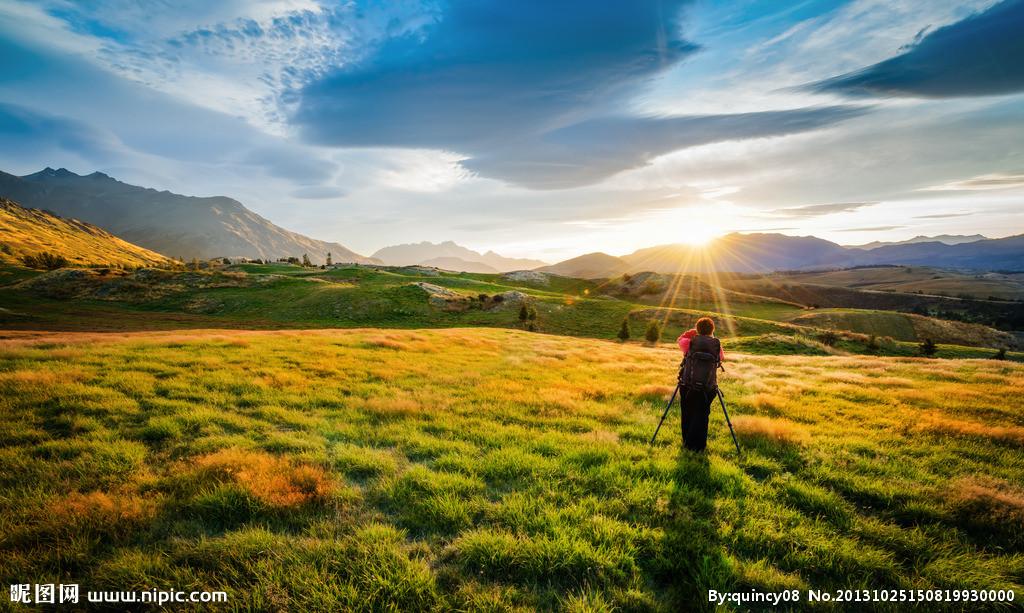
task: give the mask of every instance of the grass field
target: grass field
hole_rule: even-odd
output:
[[[745,453],[737,459],[720,413],[714,414],[709,455],[680,452],[677,412],[652,448],[647,444],[674,378],[678,352],[665,348],[493,329],[440,330],[203,331],[100,334],[6,332],[0,344],[0,519],[0,574],[6,583],[75,580],[90,589],[167,587],[226,590],[236,610],[693,610],[706,605],[706,590],[799,588],[973,588],[1024,589],[1024,366],[989,360],[938,360],[848,356],[733,355],[722,381]]]

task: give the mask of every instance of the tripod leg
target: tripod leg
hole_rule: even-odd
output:
[[[724,395],[719,388],[717,394],[721,404],[723,411],[726,420],[735,445],[737,450],[737,454],[741,456],[741,451],[731,421],[729,417],[724,399]]]
[[[662,425],[665,420],[679,390],[679,385],[677,384],[670,399],[667,404],[665,410],[653,435],[651,439],[649,444],[653,445]]]

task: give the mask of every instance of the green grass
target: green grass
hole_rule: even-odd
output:
[[[6,584],[30,581],[76,582],[91,589],[166,587],[227,590],[234,610],[695,610],[706,606],[706,590],[809,588],[979,588],[1024,590],[1024,462],[1024,366],[989,360],[937,360],[854,356],[758,356],[733,354],[722,381],[745,455],[738,459],[719,413],[713,414],[709,455],[680,452],[676,412],[652,448],[647,443],[675,377],[676,350],[500,329],[143,333],[121,336],[56,333],[7,339],[0,349],[0,512],[0,576]]]
[[[794,323],[829,329],[852,331],[856,333],[891,337],[897,340],[908,341],[916,341],[917,337],[914,327],[908,316],[902,313],[853,309],[816,309],[809,312],[796,312],[786,320]]]

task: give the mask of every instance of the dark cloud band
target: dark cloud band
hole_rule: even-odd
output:
[[[1024,0],[1006,0],[985,11],[929,33],[902,54],[857,71],[812,84],[809,89],[822,92],[835,92],[847,95],[938,98],[1001,95],[1024,91]]]

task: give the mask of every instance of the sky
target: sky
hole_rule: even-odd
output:
[[[452,240],[472,248],[552,262],[597,250],[620,256],[657,243],[700,242],[731,231],[814,235],[846,245],[940,234],[982,234],[996,238],[1024,231],[1024,0],[862,0],[728,1],[694,0],[412,0],[331,2],[320,0],[0,1],[0,170],[23,175],[51,166],[86,174],[99,170],[126,182],[191,195],[229,195],[281,226],[367,254],[394,243]]]

